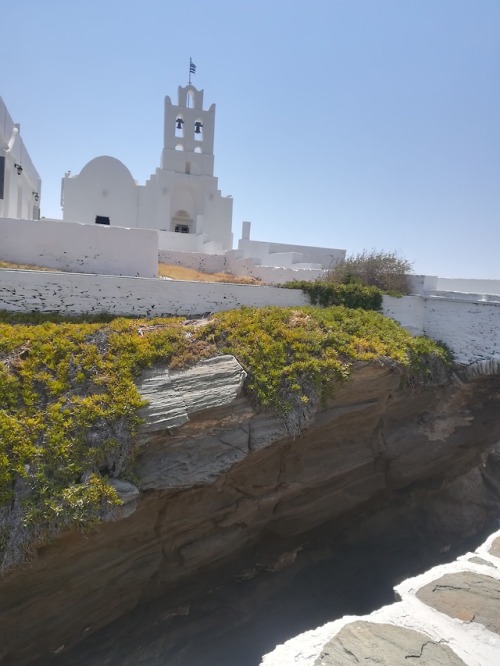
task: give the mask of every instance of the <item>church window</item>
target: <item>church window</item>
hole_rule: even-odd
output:
[[[184,137],[184,133],[183,129],[184,121],[180,115],[176,119],[176,123],[175,136],[180,138]]]
[[[191,162],[186,162],[185,167],[185,172],[186,174],[190,174],[191,172]]]
[[[176,145],[175,148],[176,151],[183,151],[184,149],[183,145],[179,143],[179,144]]]
[[[196,146],[194,150],[195,153],[202,153],[202,150],[200,146]]]
[[[187,93],[187,98],[186,102],[187,108],[194,108],[194,92],[191,90],[190,89]]]

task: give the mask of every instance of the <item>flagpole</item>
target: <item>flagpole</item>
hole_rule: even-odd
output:
[[[191,85],[191,79],[192,63],[192,59],[190,56],[189,73],[189,77],[188,84]]]

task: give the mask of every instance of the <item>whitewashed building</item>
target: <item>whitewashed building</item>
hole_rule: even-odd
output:
[[[178,102],[175,106],[169,97],[165,97],[164,142],[160,166],[144,185],[138,185],[125,165],[114,157],[102,156],[91,160],[77,176],[66,174],[62,181],[62,201],[64,221],[158,230],[160,249],[211,254],[222,253],[232,248],[232,197],[222,197],[214,171],[214,145],[215,103],[207,109],[203,109],[203,90],[198,90],[192,85],[178,88]]]
[[[125,165],[114,157],[102,156],[91,160],[78,175],[66,174],[62,180],[61,200],[64,222],[157,230],[160,261],[197,268],[209,272],[227,271],[240,275],[248,275],[273,283],[296,279],[314,280],[345,257],[345,250],[313,247],[250,240],[250,222],[244,222],[242,236],[237,249],[233,251],[232,216],[232,197],[221,195],[214,172],[215,103],[204,109],[203,91],[189,83],[186,87],[179,86],[177,104],[173,104],[169,96],[165,97],[164,120],[164,139],[160,165],[144,185],[139,185]]]
[[[25,219],[39,219],[40,215],[41,180],[39,175],[32,162],[20,134],[20,125],[14,123],[1,96],[0,98],[0,218]]]

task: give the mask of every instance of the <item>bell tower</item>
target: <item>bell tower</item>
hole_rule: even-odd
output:
[[[203,90],[198,90],[190,84],[184,87],[178,86],[178,105],[173,105],[169,96],[165,97],[164,134],[164,146],[162,154],[161,169],[174,171],[178,173],[209,176],[213,176],[214,164],[214,156],[213,152],[214,142],[215,103],[207,110],[203,110]]]

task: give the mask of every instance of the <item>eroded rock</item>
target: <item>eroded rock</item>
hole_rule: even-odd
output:
[[[466,666],[465,662],[456,655],[450,647],[414,630],[387,624],[364,621],[356,621],[345,626],[336,636],[325,645],[320,656],[315,662],[315,666],[351,666],[355,664],[373,664],[396,665],[416,662],[421,666],[435,666],[439,664],[443,666]]]
[[[307,428],[296,437],[283,421],[268,413],[258,413],[240,393],[245,373],[231,356],[207,360],[187,372],[150,371],[141,382],[141,393],[151,402],[142,415],[148,420],[140,436],[140,453],[136,469],[138,496],[132,487],[117,486],[126,501],[123,520],[103,525],[88,535],[67,534],[40,550],[36,559],[26,569],[12,572],[0,581],[0,610],[6,638],[0,642],[0,657],[20,664],[71,645],[119,617],[130,608],[167,590],[218,562],[223,563],[258,542],[263,536],[293,540],[332,519],[353,522],[361,515],[365,517],[380,507],[395,503],[432,501],[434,496],[474,469],[482,470],[484,453],[500,440],[500,376],[479,374],[474,380],[430,384],[417,391],[404,386],[398,368],[359,363],[346,386],[339,387],[335,399],[310,414]],[[468,501],[465,493],[474,491],[475,511],[448,525],[443,509],[434,529],[443,543],[458,530],[479,529],[491,518],[491,506],[481,497],[487,493],[481,471],[446,497],[457,516]],[[22,637],[16,628],[23,625]]]
[[[149,404],[141,410],[140,416],[145,420],[144,432],[155,432],[180,426],[189,421],[189,414],[229,404],[237,397],[242,388],[246,373],[233,356],[224,355],[201,361],[191,368],[179,371],[156,367],[144,372],[138,385],[139,393]]]

